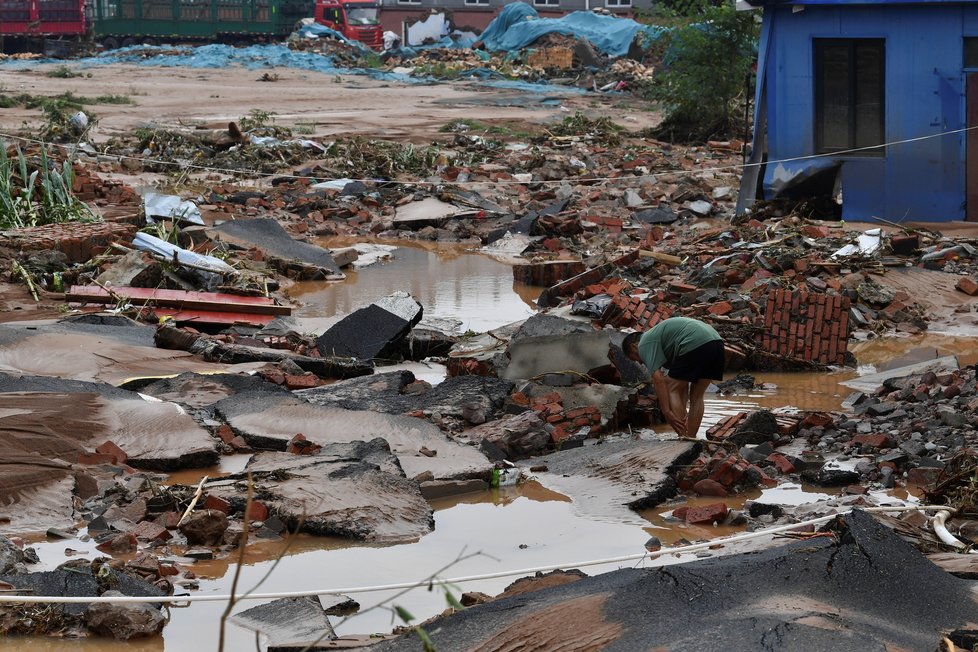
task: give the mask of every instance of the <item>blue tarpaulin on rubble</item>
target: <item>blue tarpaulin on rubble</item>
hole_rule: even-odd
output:
[[[539,18],[535,9],[524,3],[517,2],[506,5],[500,13],[482,34],[481,40],[489,51],[514,51],[527,47],[546,34],[557,33],[588,40],[596,49],[612,57],[626,56],[631,44],[640,33],[647,41],[656,41],[665,30],[660,27],[641,24],[631,19],[580,11],[572,13],[560,18]]]

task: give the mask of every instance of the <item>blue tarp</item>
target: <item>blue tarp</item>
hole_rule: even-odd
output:
[[[337,68],[331,57],[311,52],[294,51],[283,45],[256,45],[238,48],[220,43],[196,47],[136,46],[108,51],[95,56],[72,61],[72,65],[82,67],[121,63],[160,67],[221,68],[238,65],[253,70],[279,67],[309,70],[329,74],[365,75],[378,80],[412,83],[425,83],[430,80],[415,78],[407,75],[366,68]],[[64,60],[48,59],[27,61],[9,60],[0,62],[0,66],[14,68],[33,67],[40,63],[64,63]]]
[[[626,56],[631,44],[640,33],[648,41],[656,41],[666,30],[660,27],[641,24],[631,19],[585,12],[574,12],[563,17],[554,19],[548,18],[541,19],[534,8],[524,3],[517,2],[506,5],[500,13],[482,34],[481,40],[489,51],[513,51],[525,48],[546,34],[557,33],[588,40],[596,49],[612,57]]]
[[[396,81],[415,84],[429,84],[433,79],[366,68],[336,68],[332,59],[327,56],[310,52],[293,51],[282,45],[257,45],[241,48],[217,44],[196,47],[136,46],[108,51],[97,56],[72,61],[72,66],[84,67],[120,63],[161,67],[222,68],[237,65],[254,70],[281,67],[309,70],[328,74],[361,75],[384,81]],[[516,89],[539,94],[569,94],[579,92],[577,88],[516,81],[512,82],[499,80],[484,82],[488,85]],[[41,60],[8,60],[0,62],[0,67],[11,69],[33,68],[40,64],[63,64],[64,60],[47,59]],[[474,72],[474,76],[479,77],[479,73]]]

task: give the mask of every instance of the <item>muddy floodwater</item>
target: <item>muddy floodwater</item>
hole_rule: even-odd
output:
[[[247,547],[239,590],[252,589],[267,574],[259,592],[335,589],[339,591],[422,579],[436,573],[442,577],[458,577],[641,553],[650,534],[667,544],[728,534],[732,530],[675,524],[667,517],[676,503],[638,513],[620,509],[604,518],[579,513],[570,499],[548,488],[548,473],[540,473],[521,485],[434,502],[436,530],[415,543],[388,547],[353,544],[349,541],[299,536],[286,548],[284,542],[261,542]],[[401,246],[391,261],[360,269],[342,283],[303,283],[289,293],[303,304],[300,317],[328,317],[352,311],[396,290],[408,290],[424,304],[427,316],[457,320],[462,330],[482,331],[530,316],[536,289],[513,287],[511,267],[494,259],[456,249],[446,252]],[[816,374],[758,374],[757,379],[773,387],[739,396],[709,396],[703,429],[728,415],[757,406],[836,410],[851,391],[838,383],[858,375],[885,369],[896,361],[909,363],[952,353],[968,364],[978,361],[978,342],[970,338],[931,334],[866,342],[852,346],[861,366],[856,370]],[[42,639],[1,640],[0,650],[158,651],[216,650],[223,602],[198,603],[172,609],[162,638],[125,643]],[[362,605],[361,613],[337,624],[338,633],[389,632],[395,623],[389,610],[369,608],[394,596],[394,592],[349,593]],[[740,507],[748,497],[794,505],[827,497],[826,491],[788,484],[728,499],[731,507]],[[415,589],[395,599],[420,621],[442,611],[448,606],[442,590]],[[228,593],[232,574],[228,558],[195,565],[201,588],[195,595]],[[35,544],[45,568],[53,568],[75,555],[96,556],[88,543],[41,541]],[[241,469],[246,456],[226,457],[219,468],[180,473],[171,480],[192,483],[205,474],[216,475]],[[458,583],[454,592],[475,591],[496,594],[516,578]],[[227,650],[255,649],[253,634],[229,624]],[[437,382],[444,370],[432,365],[418,368],[428,381]],[[619,563],[587,568],[589,574],[615,569]]]

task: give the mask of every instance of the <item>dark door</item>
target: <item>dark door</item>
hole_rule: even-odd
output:
[[[978,73],[967,74],[966,105],[967,123],[968,129],[966,137],[966,221],[978,221]]]

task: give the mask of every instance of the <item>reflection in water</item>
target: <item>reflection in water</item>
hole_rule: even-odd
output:
[[[526,300],[514,288],[512,267],[483,255],[456,250],[429,251],[415,246],[402,246],[393,252],[393,261],[368,266],[358,271],[347,271],[348,280],[341,282],[300,282],[289,290],[290,296],[303,304],[296,314],[300,317],[328,317],[350,313],[396,291],[407,291],[423,305],[426,316],[458,320],[461,324],[461,331],[470,330],[481,332],[529,317],[534,311],[532,302],[540,292],[530,288]]]

